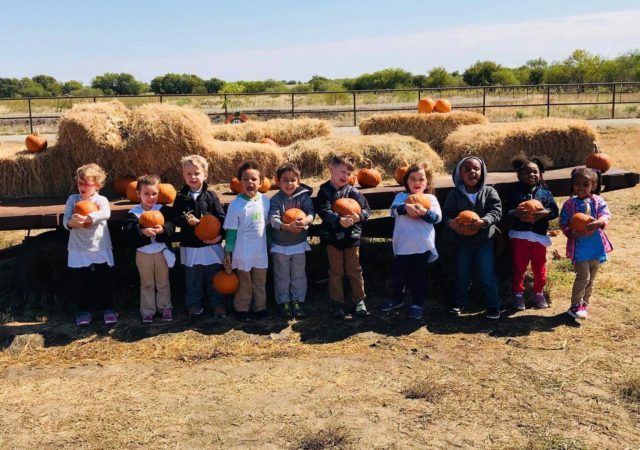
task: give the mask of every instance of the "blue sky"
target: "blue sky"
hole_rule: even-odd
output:
[[[204,78],[217,77],[227,80],[290,79],[307,81],[314,73],[332,78],[349,77],[389,67],[401,67],[414,73],[425,73],[434,66],[443,66],[450,70],[462,70],[478,60],[491,59],[507,66],[521,65],[529,59],[542,57],[550,61],[564,59],[577,47],[610,58],[640,47],[640,5],[639,1],[573,1],[417,1],[411,0],[251,1],[151,0],[71,1],[6,1],[0,6],[0,77],[20,77],[46,73],[62,80],[76,79],[88,83],[91,77],[106,72],[130,72],[143,82],[167,72],[194,73]]]

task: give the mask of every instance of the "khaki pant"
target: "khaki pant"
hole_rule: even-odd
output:
[[[594,259],[594,260],[583,261],[575,263],[576,278],[573,285],[571,302],[572,306],[582,303],[589,304],[589,300],[592,292],[593,284],[597,272],[600,265],[599,261]]]
[[[340,250],[331,245],[327,245],[327,249],[329,265],[329,295],[331,301],[336,302],[344,303],[343,278],[346,272],[351,287],[353,304],[365,299],[364,285],[364,281],[359,259],[359,247],[350,247],[343,250]]]
[[[252,268],[250,271],[237,270],[237,274],[239,278],[239,287],[234,296],[234,309],[238,312],[248,312],[251,310],[252,300],[253,298],[253,311],[258,312],[266,309],[266,285],[267,269]]]
[[[148,254],[138,251],[136,253],[136,264],[138,268],[140,277],[140,311],[141,315],[154,315],[158,312],[163,310],[172,308],[169,277],[169,269],[165,258],[162,252],[157,252],[152,254]]]

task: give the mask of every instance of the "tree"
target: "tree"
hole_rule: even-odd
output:
[[[19,80],[15,78],[0,78],[0,98],[6,98],[15,97],[19,96],[20,84]]]
[[[328,88],[329,79],[326,78],[318,75],[313,75],[311,79],[310,79],[308,83],[311,87],[314,92],[318,92],[330,90]]]
[[[454,78],[448,73],[444,67],[435,67],[428,72],[427,81],[427,87],[443,87],[450,86],[454,85]]]
[[[225,83],[224,81],[216,78],[212,78],[206,81],[205,82],[205,86],[208,93],[216,93],[220,91],[224,85]]]
[[[548,66],[547,61],[541,58],[536,59],[527,61],[525,66],[528,68],[528,83],[533,84],[540,84],[544,83]]]
[[[356,78],[352,87],[356,90],[389,89],[394,89],[406,87],[410,87],[412,85],[413,75],[409,72],[399,68],[390,68],[372,73],[373,74],[366,73]]]
[[[423,75],[415,75],[412,80],[412,85],[413,87],[422,88],[426,88],[428,85],[428,81],[427,76]]]
[[[204,80],[197,76],[192,74],[181,74],[169,73],[162,76],[158,76],[151,81],[150,87],[153,92],[157,94],[188,94],[200,92],[208,92]]]
[[[107,95],[138,95],[143,91],[144,85],[133,77],[133,75],[125,73],[106,73],[92,78],[91,87],[94,88],[100,89]]]
[[[494,76],[497,71],[502,68],[500,65],[492,61],[477,61],[476,63],[465,70],[463,74],[463,79],[465,83],[471,86],[490,86],[495,84]]]
[[[493,84],[498,85],[514,85],[519,83],[519,81],[512,69],[502,67],[498,70],[493,73]]]
[[[52,96],[59,96],[62,91],[62,85],[54,77],[46,75],[37,75],[31,78],[34,82],[40,85]]]
[[[43,86],[29,78],[25,77],[19,81],[19,92],[20,96],[25,97],[47,97],[51,95]]]
[[[72,80],[65,82],[62,86],[61,94],[65,95],[70,95],[73,91],[77,91],[83,89],[84,85],[79,81],[73,80]]]

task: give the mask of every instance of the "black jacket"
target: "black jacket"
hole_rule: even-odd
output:
[[[546,235],[549,228],[549,222],[559,216],[559,209],[551,192],[540,185],[537,185],[532,188],[520,182],[516,182],[511,185],[506,203],[507,217],[509,221],[510,228],[517,231],[530,231],[542,235]],[[513,213],[520,203],[531,199],[535,199],[541,202],[545,209],[549,210],[550,214],[546,217],[533,223],[524,222],[515,217]]]
[[[125,224],[123,226],[123,230],[125,234],[127,244],[133,247],[138,248],[151,244],[151,239],[143,234],[139,222],[139,215],[133,211],[139,208],[138,206],[129,211]],[[175,229],[175,225],[172,219],[173,215],[172,209],[164,204],[159,210],[165,219],[165,223],[163,227],[164,232],[156,236],[156,241],[168,244],[170,243]]]
[[[224,224],[225,214],[220,201],[216,193],[208,190],[208,185],[204,182],[201,193],[195,200],[189,195],[189,187],[185,185],[178,194],[173,205],[173,219],[176,225],[180,227],[180,245],[186,247],[203,247],[208,245],[195,236],[195,227],[189,225],[186,219],[186,213],[190,212],[194,216],[199,219],[206,214],[210,214],[216,217],[220,221],[221,225]],[[223,233],[223,228],[220,232]]]
[[[329,180],[320,186],[316,201],[318,206],[317,212],[322,220],[320,228],[320,236],[323,244],[329,244],[341,250],[351,247],[360,245],[360,241],[362,234],[362,225],[371,216],[371,210],[365,197],[355,188],[348,184],[339,189],[335,188]],[[344,228],[339,224],[340,216],[332,210],[333,203],[340,198],[351,198],[356,200],[361,206],[361,210],[360,217],[361,221],[348,228]]]

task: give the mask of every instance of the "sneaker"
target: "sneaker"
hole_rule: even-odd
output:
[[[283,303],[279,305],[280,316],[283,318],[287,319],[291,319],[293,317],[291,305],[288,303]]]
[[[116,324],[118,320],[118,313],[112,310],[105,310],[103,318],[104,318],[104,322],[107,326],[108,325]]]
[[[498,308],[487,308],[486,313],[486,318],[491,319],[499,319],[500,317],[500,309]]]
[[[92,318],[91,313],[87,312],[81,312],[77,314],[76,319],[76,325],[79,326],[87,326],[91,324]]]
[[[521,293],[513,293],[513,301],[515,309],[519,311],[524,311],[526,308],[524,298],[524,292],[519,292]]]
[[[235,315],[237,320],[241,322],[250,322],[251,320],[251,316],[249,312],[247,311],[236,311]]]
[[[585,304],[581,303],[580,304],[572,306],[567,312],[570,316],[574,317],[574,318],[583,320],[588,318],[588,312],[587,307]]]
[[[386,313],[397,309],[401,309],[403,306],[403,302],[397,302],[393,300],[389,300],[381,305],[380,308],[381,311]]]
[[[201,306],[196,306],[198,305],[189,307],[188,312],[189,317],[197,317],[202,315],[204,311],[203,307]]]
[[[458,316],[463,313],[465,307],[455,304],[454,305],[450,307],[449,312],[451,314]]]
[[[227,318],[227,314],[226,310],[224,306],[215,306],[213,310],[213,314],[215,318],[222,319]]]
[[[368,313],[364,300],[361,300],[356,304],[354,312],[354,316],[360,318],[367,317]]]
[[[153,323],[154,317],[153,315],[149,314],[144,314],[146,315],[142,315],[142,323],[148,324],[149,323]],[[106,324],[106,319],[105,322]]]
[[[166,322],[171,322],[173,319],[173,313],[171,308],[166,308],[162,310],[162,314],[161,321]]]
[[[291,305],[291,310],[294,318],[302,318],[305,316],[304,307],[302,303],[300,302],[292,302]]]
[[[343,304],[338,302],[333,302],[331,306],[330,313],[331,317],[335,319],[343,319],[345,316],[345,312],[343,308]]]
[[[410,307],[409,316],[410,319],[418,320],[422,319],[423,315],[423,307],[420,305],[416,304],[412,304]]]
[[[546,299],[544,295],[544,293],[540,292],[541,293],[537,293],[534,295],[534,299],[535,307],[539,309],[544,309],[549,308],[549,306]]]
[[[269,318],[267,309],[263,309],[265,310],[256,311],[255,310],[253,314],[257,320],[264,320]]]

